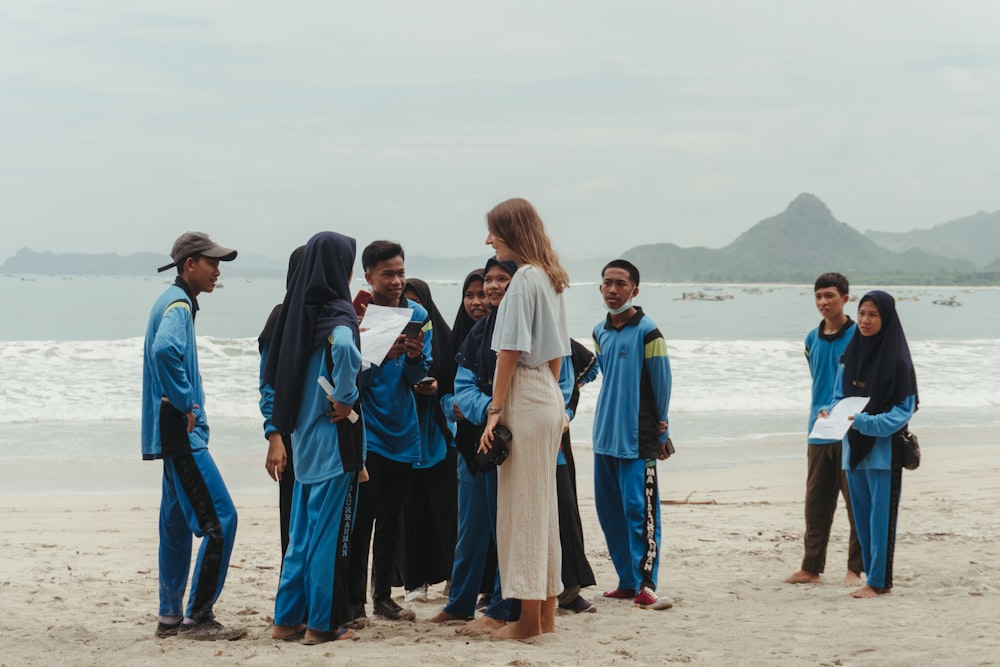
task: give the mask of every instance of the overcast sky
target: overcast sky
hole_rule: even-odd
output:
[[[360,247],[377,237],[400,240],[410,253],[466,256],[484,252],[485,211],[504,198],[523,195],[536,204],[560,254],[599,258],[647,241],[720,247],[760,220],[780,212],[800,192],[816,193],[842,221],[860,229],[906,231],[1000,207],[1000,1],[814,1],[540,0],[499,2],[414,0],[220,2],[200,0],[25,0],[0,7],[0,261],[22,247],[60,252],[163,251],[185,230],[198,229],[237,249],[281,258],[315,231],[330,229],[357,236]]]

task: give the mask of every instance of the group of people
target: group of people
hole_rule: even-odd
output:
[[[656,462],[673,454],[668,421],[671,375],[664,336],[633,299],[639,294],[640,271],[628,260],[612,260],[602,270],[600,290],[608,314],[593,330],[593,353],[569,337],[562,292],[570,285],[535,208],[524,199],[510,199],[488,211],[486,242],[496,254],[464,279],[459,311],[449,327],[424,281],[406,277],[404,250],[395,241],[373,241],[361,254],[368,290],[350,291],[357,242],[336,232],[319,232],[290,256],[284,301],[273,309],[260,335],[260,405],[268,445],[265,468],[279,484],[282,562],[271,637],[314,644],[349,638],[366,625],[369,577],[373,615],[392,621],[413,621],[417,615],[392,598],[392,586],[405,587],[405,601],[427,600],[427,586],[447,580],[448,603],[429,622],[468,621],[458,632],[521,639],[555,631],[556,608],[578,613],[596,610],[579,592],[596,583],[584,549],[569,428],[582,386],[603,374],[593,425],[595,507],[619,582],[604,597],[629,600],[645,608],[669,608],[671,600],[656,595],[662,533]],[[207,640],[239,639],[246,630],[218,624],[211,610],[223,587],[236,530],[236,510],[207,448],[208,434],[194,332],[199,295],[214,290],[220,263],[238,255],[199,232],[178,237],[170,254],[178,277],[152,308],[144,347],[142,457],[164,461],[160,522],[160,608],[156,636]],[[858,538],[848,572],[869,577],[857,596],[877,595],[891,590],[892,552],[900,476],[892,461],[890,438],[916,408],[916,383],[891,296],[875,291],[860,301],[858,337],[843,312],[848,284],[820,278],[815,291],[824,322],[806,341],[814,383],[812,420],[823,415],[841,395],[872,397],[843,442],[810,444],[805,561],[789,582],[815,581],[821,572],[838,490],[849,488]],[[361,334],[371,305],[408,310],[410,322],[382,360],[363,364]],[[192,536],[203,537],[184,608]],[[841,455],[848,485],[834,464]]]

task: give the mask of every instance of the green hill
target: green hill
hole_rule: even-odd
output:
[[[981,212],[932,227],[903,233],[886,232],[870,230],[865,233],[867,237],[890,250],[901,252],[910,249],[918,249],[969,261],[984,269],[1000,259],[1000,210],[992,213]]]
[[[663,244],[639,246],[626,252],[625,256],[636,264],[649,280],[662,281],[725,282],[810,282],[822,271],[839,271],[852,279],[886,283],[908,283],[955,282],[962,275],[976,270],[971,262],[943,257],[919,250],[897,253],[887,250],[848,225],[835,219],[829,208],[814,195],[803,192],[782,213],[759,222],[724,248],[712,249],[699,247],[685,249],[672,244]]]

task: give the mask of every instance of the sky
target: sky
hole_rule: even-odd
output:
[[[992,0],[690,1],[518,0],[484,3],[469,0],[261,1],[147,0],[30,1],[0,4],[0,262],[22,247],[57,252],[168,252],[174,238],[188,229],[206,231],[223,245],[280,259],[316,231],[330,229],[357,237],[360,248],[378,237],[399,240],[411,255],[468,256],[485,252],[485,213],[503,199],[523,195],[535,204],[559,254],[575,258],[603,257],[646,242],[721,248],[755,223],[781,212],[801,191],[816,194],[843,221],[861,231],[924,228],[982,211],[1000,210],[1000,4]]]

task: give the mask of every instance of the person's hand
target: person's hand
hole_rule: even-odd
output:
[[[432,382],[425,384],[419,384],[413,385],[414,392],[421,395],[432,395],[436,393],[438,388],[438,383],[435,378]]]
[[[829,416],[829,412],[827,410],[823,409],[821,410],[820,410],[818,414],[818,418],[826,418]]]
[[[285,447],[281,436],[279,432],[274,432],[268,435],[268,441],[269,443],[265,466],[269,476],[275,481],[280,481],[284,470],[287,464],[287,456]]]
[[[851,415],[846,418],[850,421],[854,421],[856,415]]]
[[[419,358],[423,352],[424,334],[422,330],[419,335],[415,337],[404,337],[404,341],[403,343],[407,357],[414,359]]]
[[[406,340],[404,336],[399,336],[389,350],[386,356],[389,359],[396,359],[403,355],[406,351],[405,342]]]
[[[500,413],[489,413],[486,424],[480,440],[480,445],[477,451],[481,453],[487,453],[492,447],[492,443],[494,435],[493,430],[500,422]]]
[[[327,400],[331,403],[332,409],[325,414],[330,418],[330,422],[335,423],[343,420],[352,412],[353,406],[336,402],[332,397],[327,396]]]
[[[457,402],[453,402],[453,411],[458,421],[459,420],[463,420],[465,419],[464,415],[461,411]]]
[[[187,432],[191,433],[194,429],[196,423],[196,419],[194,411],[200,408],[200,405],[194,404],[191,412],[187,413]]]
[[[659,428],[659,433],[662,434],[666,432],[668,426],[668,422],[664,421],[660,421],[658,424]]]
[[[668,446],[666,442],[660,444],[657,455],[657,459],[662,461],[670,458],[671,454],[668,449]]]
[[[562,432],[564,433],[568,432],[570,425],[570,421],[568,413],[564,412],[563,415],[563,425]]]

